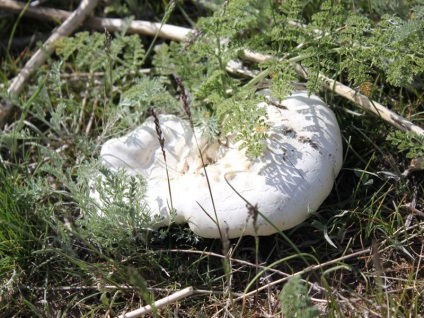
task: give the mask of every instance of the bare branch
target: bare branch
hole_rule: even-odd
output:
[[[415,125],[411,122],[388,109],[379,103],[370,99],[364,95],[339,82],[329,78],[322,74],[319,74],[320,84],[327,89],[333,91],[337,94],[353,102],[359,106],[375,114],[398,129],[405,132],[413,132],[424,137],[424,130],[420,127]],[[255,62],[262,62],[276,57],[248,51],[244,51],[244,59]],[[294,67],[298,75],[307,80],[310,73],[308,69],[295,62]]]
[[[192,30],[192,29],[165,24],[161,28],[161,23],[156,23],[145,21],[133,21],[128,25],[126,21],[122,19],[103,18],[95,17],[91,17],[86,19],[83,23],[84,26],[90,29],[102,31],[103,32],[105,28],[110,32],[119,31],[128,26],[127,32],[129,33],[142,34],[151,36],[155,36],[158,32],[158,36],[162,38],[178,41],[183,41]],[[25,13],[26,16],[38,19],[53,21],[63,21],[71,15],[71,12],[56,9],[36,7],[29,7]],[[26,4],[18,1],[0,0],[0,7],[10,12],[20,13]]]
[[[148,305],[146,306],[130,312],[119,316],[119,318],[132,318],[139,317],[144,314],[151,312],[154,308],[158,309],[165,306],[169,304],[190,296],[194,293],[194,291],[193,287],[188,287],[184,289],[164,298],[157,301],[153,305]]]
[[[84,20],[94,9],[100,0],[82,0],[79,6],[65,21],[46,41],[40,49],[39,48],[26,64],[17,77],[14,78],[8,90],[9,95],[12,97],[18,96],[22,91],[26,82],[27,82],[37,68],[45,62],[48,57],[55,49],[57,41],[62,37],[70,35]],[[9,103],[3,101],[3,107],[0,107],[0,126],[4,126],[6,120],[9,116],[13,109],[13,106]],[[12,1],[1,0],[0,3],[2,6]]]
[[[82,0],[80,5],[65,21],[46,41],[43,45],[31,58],[26,64],[17,77],[12,82],[8,90],[9,95],[19,95],[22,90],[25,83],[29,78],[38,66],[40,66],[54,50],[57,42],[61,37],[65,37],[71,34],[95,8],[99,0]]]

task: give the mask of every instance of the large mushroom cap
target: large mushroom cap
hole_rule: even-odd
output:
[[[211,238],[220,238],[220,231],[232,238],[244,235],[269,235],[276,232],[276,228],[283,230],[293,227],[304,221],[311,212],[315,211],[329,194],[342,163],[342,144],[340,132],[335,116],[325,103],[313,95],[309,97],[306,92],[297,92],[282,102],[283,108],[278,108],[264,102],[258,105],[267,111],[269,128],[263,156],[250,160],[229,135],[227,144],[211,142],[204,138],[196,131],[198,145],[202,152],[210,185],[209,189],[196,142],[189,124],[185,121],[173,115],[160,115],[159,119],[165,140],[165,148],[174,208],[177,212],[176,222],[188,222],[193,232],[200,236]],[[102,146],[101,155],[104,165],[113,171],[122,168],[126,168],[129,174],[141,174],[148,182],[146,200],[153,213],[163,217],[163,222],[159,226],[169,223],[169,214],[168,181],[166,176],[165,165],[155,128],[153,118],[149,119],[133,132],[123,137],[110,140]],[[258,209],[268,220],[258,216],[254,225],[252,209],[247,207],[247,202]]]

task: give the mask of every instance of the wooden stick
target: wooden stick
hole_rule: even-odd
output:
[[[12,98],[18,96],[22,91],[26,83],[38,67],[44,63],[48,57],[55,49],[57,41],[62,37],[70,35],[84,20],[94,9],[100,0],[82,0],[79,6],[65,21],[46,41],[40,49],[38,49],[26,64],[19,74],[13,79],[10,86],[9,85],[8,93]],[[13,111],[13,104],[3,101],[2,106],[4,107],[0,107],[0,126],[4,126],[7,119]],[[12,1],[1,0],[0,5],[4,5]]]
[[[327,77],[322,74],[319,74],[320,84],[329,90],[334,92],[343,97],[353,102],[359,106],[375,114],[398,129],[405,132],[412,132],[422,136],[424,136],[424,130],[420,127],[415,125],[411,122],[390,110],[378,102],[371,100],[366,96],[343,84]],[[302,68],[299,64],[295,63],[295,69],[299,76],[307,79],[310,73],[306,68]]]
[[[130,312],[119,316],[119,318],[135,318],[147,313],[151,312],[154,308],[158,309],[163,307],[169,304],[190,296],[194,293],[194,291],[193,287],[188,287],[184,289],[164,298],[157,301],[153,305],[148,305],[146,306]]]
[[[379,103],[370,99],[364,95],[339,82],[329,78],[322,74],[317,74],[320,80],[320,84],[327,89],[353,102],[359,106],[367,110],[372,112],[395,127],[405,132],[412,132],[422,136],[424,136],[424,130],[420,127],[416,125],[397,114],[391,111]],[[248,51],[244,51],[244,58],[247,60],[259,63],[271,59],[275,58],[274,56],[261,54]],[[294,67],[298,75],[307,80],[310,74],[308,69],[295,62]]]
[[[94,9],[100,0],[82,0],[79,7],[68,17],[65,21],[46,41],[41,48],[37,50],[26,64],[17,77],[14,78],[8,90],[9,95],[19,95],[21,92],[26,82],[34,72],[36,68],[43,64],[49,55],[52,54],[56,46],[57,41],[62,37],[70,35],[84,20]]]
[[[133,33],[154,36],[158,33],[159,37],[171,40],[179,41],[183,41],[192,30],[192,29],[165,24],[156,23],[145,21],[133,21],[128,25],[126,21],[122,19],[103,18],[95,17],[88,17],[83,23],[84,26],[90,29],[102,31],[103,32],[105,28],[110,32],[119,31],[128,26],[127,33]],[[68,18],[72,13],[68,11],[48,8],[36,7],[30,7],[25,11],[25,16],[52,21],[63,21]],[[0,0],[0,7],[10,12],[16,13],[20,13],[26,4],[18,1]]]

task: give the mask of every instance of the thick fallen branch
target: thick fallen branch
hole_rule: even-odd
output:
[[[194,30],[187,28],[170,25],[157,23],[145,21],[133,21],[129,24],[124,19],[119,19],[91,17],[86,19],[83,23],[84,26],[90,29],[102,31],[102,32],[106,29],[110,32],[119,31],[127,27],[127,33],[133,33],[154,36],[158,33],[159,37],[171,40],[180,41],[184,40],[188,34]],[[72,13],[68,11],[48,8],[36,7],[30,7],[25,11],[25,16],[51,21],[63,21],[69,17]],[[0,0],[0,7],[10,12],[19,13],[22,11],[26,4],[18,1]]]
[[[424,136],[424,131],[421,127],[414,125],[414,124],[375,101],[371,100],[366,96],[337,81],[331,79],[319,73],[320,84],[326,88],[351,101],[365,109],[372,112],[395,127],[405,132],[412,132],[422,136]],[[306,79],[309,77],[309,71],[296,63],[295,67],[297,74]]]
[[[413,132],[424,137],[424,130],[420,127],[415,125],[404,118],[391,111],[381,104],[370,99],[364,95],[339,82],[329,78],[322,74],[319,74],[320,84],[327,89],[353,102],[359,106],[374,113],[395,127],[405,132]],[[248,51],[244,51],[244,59],[258,63],[275,58],[274,56],[256,53]],[[299,63],[293,63],[294,67],[298,75],[307,80],[310,74],[307,68],[302,67]]]
[[[40,49],[38,49],[26,64],[19,74],[13,79],[8,89],[8,93],[12,98],[18,96],[24,88],[24,86],[36,69],[44,63],[48,57],[55,49],[57,41],[62,37],[70,35],[84,20],[94,9],[100,0],[82,0],[79,6],[66,20],[46,41]],[[3,102],[3,107],[0,108],[0,126],[4,126],[6,120],[10,115],[13,110],[13,105],[8,102]],[[1,6],[12,1],[3,0],[0,3]]]
[[[46,41],[40,49],[38,49],[26,64],[17,77],[14,78],[8,90],[9,95],[19,95],[22,90],[24,85],[31,75],[32,75],[36,68],[44,63],[50,54],[52,54],[56,46],[57,41],[62,37],[70,35],[84,20],[94,9],[100,0],[82,0],[80,5],[66,20]]]

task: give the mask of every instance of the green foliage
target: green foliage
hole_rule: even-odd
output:
[[[57,51],[62,61],[53,64],[49,78],[50,86],[54,91],[47,106],[51,108],[52,102],[57,106],[50,111],[54,116],[52,124],[56,123],[58,118],[63,118],[65,108],[78,107],[73,101],[73,94],[69,91],[66,99],[62,98],[63,82],[60,77],[66,70],[66,66],[70,63],[77,65],[76,72],[89,73],[92,77],[88,78],[89,85],[95,85],[92,81],[94,77],[94,72],[105,74],[104,78],[105,84],[109,82],[109,73],[114,86],[120,86],[118,92],[94,87],[93,96],[98,97],[98,93],[110,97],[114,103],[119,95],[119,100],[116,105],[109,103],[104,105],[108,115],[107,120],[114,123],[109,128],[117,134],[133,129],[147,118],[148,111],[151,107],[173,113],[179,109],[179,104],[158,78],[153,78],[143,75],[140,71],[145,57],[143,48],[139,36],[135,35],[128,36],[121,33],[115,34],[105,50],[105,34],[82,32],[71,37],[62,39]],[[67,90],[79,89],[79,85],[66,84]],[[46,99],[39,101],[44,104]]]
[[[178,104],[176,100],[169,93],[165,88],[158,80],[154,78],[143,77],[136,81],[133,86],[121,94],[119,103],[117,107],[139,107],[143,109],[147,109],[152,106],[155,106],[155,108],[170,109],[177,108]]]
[[[245,90],[241,90],[240,92],[218,104],[218,114],[223,120],[223,134],[236,134],[235,142],[242,141],[240,148],[247,148],[247,154],[257,158],[263,151],[261,141],[265,139],[267,136],[266,132],[268,127],[265,121],[267,117],[266,110],[257,107],[258,102],[263,101],[259,95],[255,95],[251,91]]]
[[[18,261],[31,256],[30,251],[40,246],[42,241],[38,241],[43,231],[43,224],[46,224],[40,216],[33,213],[35,203],[32,197],[25,194],[25,193],[18,184],[23,181],[16,176],[10,173],[8,169],[1,165],[0,174],[0,202],[3,202],[0,206],[0,258],[1,268],[5,268],[7,263],[13,264],[13,262]]]
[[[141,177],[136,177],[128,176],[125,171],[120,171],[113,173],[106,168],[101,167],[98,176],[94,177],[95,181],[91,185],[91,192],[94,188],[99,192],[99,197],[94,204],[96,207],[86,212],[87,216],[79,222],[84,226],[87,236],[91,236],[102,245],[120,252],[124,251],[134,244],[146,242],[148,232],[163,220],[158,216],[152,218],[149,209],[144,200],[146,184]]]
[[[308,318],[319,317],[319,310],[313,306],[311,300],[308,295],[308,291],[306,287],[302,282],[299,275],[296,275],[289,279],[284,286],[280,295],[282,313],[284,318],[293,318],[297,317]]]
[[[62,61],[70,62],[77,67],[76,72],[93,72],[106,71],[108,67],[108,58],[107,53],[104,48],[105,42],[105,35],[101,33],[80,32],[71,37],[62,38],[58,44],[57,52]],[[113,63],[113,84],[123,83],[131,77],[137,76],[142,64],[145,51],[138,35],[124,35],[117,33],[111,44],[109,52],[110,54],[109,58]]]
[[[385,15],[379,23],[372,25],[370,21],[366,21],[363,17],[353,16],[349,17],[348,23],[351,27],[343,31],[344,37],[346,42],[362,44],[350,47],[344,46],[340,52],[344,58],[342,65],[342,70],[348,70],[349,78],[354,80],[354,85],[359,85],[360,83],[371,79],[370,73],[370,66],[380,73],[385,74],[388,83],[398,87],[406,87],[412,83],[414,77],[424,71],[424,51],[422,47],[419,43],[424,41],[424,32],[421,31],[424,26],[424,20],[421,16],[407,22],[396,17]]]
[[[63,38],[57,44],[56,52],[63,61],[73,58],[70,62],[77,67],[78,72],[95,71],[99,71],[104,69],[105,57],[103,50],[104,42],[104,36],[100,33],[93,33],[91,36],[89,32],[80,32],[71,37]]]
[[[394,145],[402,152],[406,152],[406,157],[411,159],[420,157],[424,157],[424,137],[416,135],[409,133],[405,133],[397,130],[390,134],[387,138],[390,142]]]
[[[172,112],[178,110],[179,104],[175,98],[170,93],[156,78],[142,77],[140,79],[136,79],[133,81],[133,85],[121,94],[119,102],[116,108],[119,112],[120,120],[129,128],[134,129],[146,116],[147,111],[151,108],[160,109],[163,111]]]
[[[422,44],[424,40],[422,6],[410,7],[411,13],[407,21],[391,15],[384,15],[378,20],[374,20],[347,4],[341,2],[325,1],[313,7],[306,1],[284,1],[280,6],[267,1],[247,1],[235,0],[227,3],[211,17],[199,20],[198,27],[201,31],[193,37],[189,44],[180,49],[174,44],[162,46],[154,60],[155,65],[167,74],[175,73],[182,77],[187,88],[194,96],[193,107],[199,108],[206,107],[220,118],[222,131],[227,132],[233,129],[228,126],[236,122],[247,127],[259,118],[256,112],[251,113],[238,112],[241,100],[237,95],[244,80],[229,76],[225,68],[229,60],[236,60],[241,50],[250,50],[273,55],[279,58],[259,64],[259,71],[266,69],[271,76],[269,85],[275,98],[282,98],[290,94],[292,88],[290,83],[297,81],[298,77],[291,66],[291,62],[296,61],[309,68],[311,75],[307,84],[309,92],[317,92],[320,87],[318,72],[335,79],[343,78],[352,85],[356,86],[366,82],[382,80],[388,85],[396,87],[410,87],[416,77],[424,73],[424,50]],[[245,144],[250,154],[257,154],[263,136],[258,135],[253,137],[251,128],[249,134],[236,132],[240,138],[249,137]],[[247,94],[244,98],[247,105],[255,100],[252,94]],[[231,115],[233,120],[226,120],[220,115],[228,111]],[[303,27],[299,24],[306,20],[311,22]],[[252,106],[246,106],[250,111]]]
[[[260,64],[260,66],[266,68],[270,72],[272,79],[270,83],[270,88],[272,96],[278,100],[282,100],[286,97],[290,95],[293,90],[292,82],[296,82],[298,79],[295,71],[291,65],[289,61],[285,60],[280,61],[275,59],[269,60]]]

